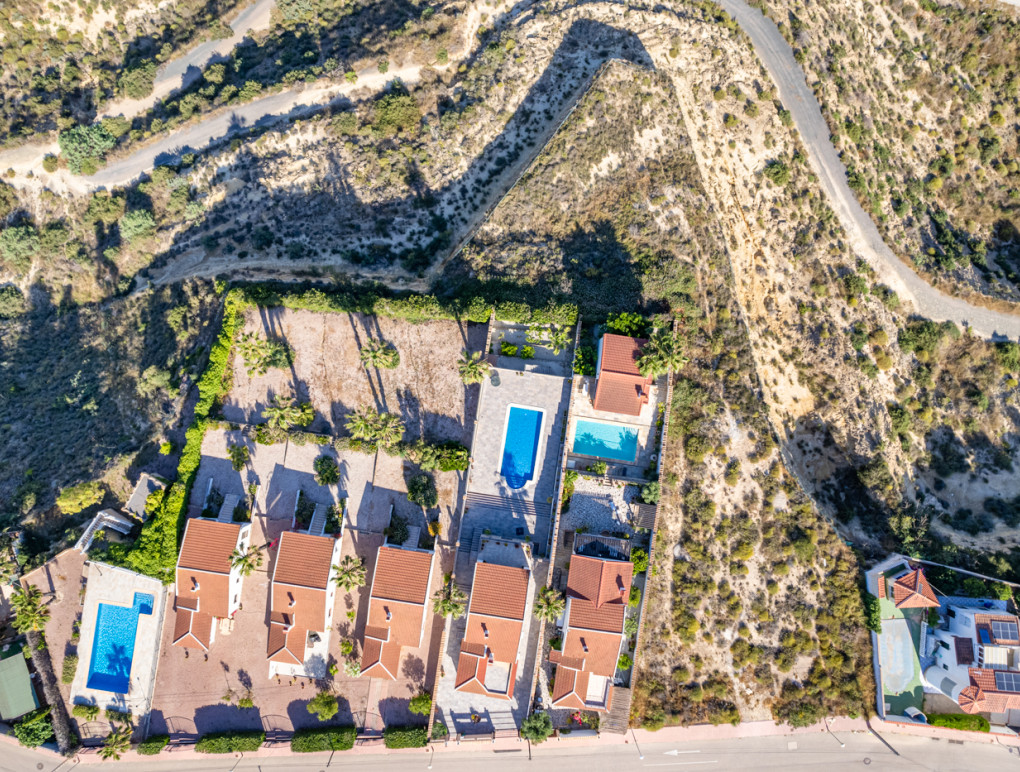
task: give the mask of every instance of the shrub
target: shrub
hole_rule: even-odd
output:
[[[54,737],[53,727],[49,716],[51,708],[40,708],[24,716],[19,723],[15,724],[12,731],[21,745],[32,748],[40,746]]]
[[[638,548],[631,551],[631,561],[633,565],[633,570],[636,575],[647,571],[649,560],[648,553],[643,549]]]
[[[981,715],[957,714],[927,714],[928,723],[933,726],[969,731],[983,732],[988,733],[990,729],[989,721]]]
[[[654,505],[658,503],[661,495],[660,484],[656,481],[648,483],[641,488],[640,499],[645,503]]]
[[[42,163],[44,171],[48,173],[54,173],[58,167],[58,160],[57,156],[50,154],[45,155]]]
[[[149,236],[155,231],[156,224],[151,212],[147,210],[134,210],[126,213],[120,221],[119,228],[121,236],[130,243]]]
[[[427,473],[422,473],[412,477],[408,482],[408,500],[425,508],[435,507],[438,503],[438,495],[433,477]]]
[[[389,749],[410,748],[416,748],[425,747],[428,741],[428,734],[425,727],[412,727],[388,726],[383,730],[384,746]]]
[[[374,106],[375,119],[372,124],[372,130],[377,136],[390,137],[402,132],[413,136],[417,134],[422,115],[416,100],[411,95],[403,93],[389,93],[377,100]]]
[[[521,348],[520,353],[521,358],[526,360],[534,358],[534,347],[526,345]]]
[[[436,720],[433,724],[431,740],[440,740],[446,738],[449,733],[448,729],[442,721]]]
[[[628,602],[628,607],[635,608],[639,606],[641,598],[641,590],[636,586],[632,586],[630,592]]]
[[[75,676],[78,663],[78,654],[70,654],[64,657],[62,668],[62,674],[61,679],[64,684],[71,684],[73,681]]]
[[[252,730],[248,731],[231,731],[212,733],[202,736],[195,745],[195,750],[201,753],[219,754],[224,753],[251,752],[258,750],[265,741],[265,732],[260,730]]]
[[[164,747],[168,746],[169,740],[169,735],[162,734],[149,737],[138,744],[134,749],[141,755],[156,755],[160,753]]]
[[[620,655],[617,665],[617,670],[629,670],[633,665],[633,659],[627,654],[625,653]]]
[[[501,355],[512,357],[517,356],[518,352],[518,347],[504,340],[500,342],[500,351]]]
[[[877,633],[881,633],[882,627],[880,606],[879,599],[865,590],[864,597],[864,602],[866,622],[866,627],[871,630]]]
[[[23,294],[18,286],[11,284],[0,286],[0,319],[13,318],[22,314],[26,309],[25,299]]]
[[[789,183],[791,176],[790,169],[784,162],[777,160],[772,160],[767,163],[764,170],[764,175],[772,182],[777,185],[784,186]]]
[[[430,714],[432,703],[432,698],[430,694],[426,692],[422,692],[411,699],[408,708],[412,713],[419,715],[426,716]]]
[[[105,153],[116,145],[116,140],[106,128],[98,124],[84,126],[76,126],[61,132],[58,137],[58,143],[62,155],[66,158],[69,170],[75,174],[90,174],[96,171],[98,162],[105,157]]]
[[[579,375],[590,376],[596,375],[596,349],[591,346],[579,346],[575,353],[573,368],[574,373]]]
[[[104,490],[99,482],[86,482],[60,490],[56,500],[57,506],[63,514],[68,515],[76,514],[89,507],[101,502],[104,496]]]
[[[651,330],[651,323],[642,315],[632,312],[621,312],[607,317],[606,329],[610,332],[626,336],[641,338],[647,337]]]
[[[552,721],[548,714],[541,712],[535,712],[525,718],[521,725],[520,732],[520,736],[532,743],[539,744],[545,741],[553,733],[553,728]]]
[[[316,715],[320,721],[327,721],[335,716],[339,710],[338,700],[334,694],[326,690],[322,690],[313,698],[309,702],[306,707],[308,713]]]
[[[343,751],[353,749],[357,732],[353,725],[333,728],[321,729],[300,729],[295,732],[291,741],[291,751],[298,753],[328,751]]]
[[[313,463],[316,482],[320,485],[332,485],[338,483],[340,478],[340,472],[336,460],[329,456],[318,456]]]
[[[9,268],[20,273],[25,273],[31,267],[32,259],[40,250],[41,246],[40,238],[37,229],[30,225],[20,225],[0,230],[0,257]]]
[[[100,710],[98,705],[84,704],[75,704],[72,708],[72,714],[75,718],[79,718],[88,721],[94,721],[98,716]]]

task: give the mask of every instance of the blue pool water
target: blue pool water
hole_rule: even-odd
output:
[[[636,429],[622,425],[585,420],[577,420],[573,445],[573,453],[626,462],[632,462],[636,459],[638,436]]]
[[[129,682],[139,615],[152,613],[154,598],[149,594],[136,592],[131,607],[102,603],[98,606],[87,687],[122,694],[129,692]]]
[[[520,489],[529,481],[533,479],[543,415],[541,411],[517,407],[510,407],[507,423],[502,459],[501,473],[511,489]]]

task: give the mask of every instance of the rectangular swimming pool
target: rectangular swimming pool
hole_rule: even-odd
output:
[[[152,614],[154,598],[151,594],[135,592],[132,606],[128,607],[104,603],[98,605],[87,683],[87,687],[119,694],[129,693],[130,679],[139,614]]]
[[[576,424],[573,445],[573,453],[630,463],[636,461],[638,438],[637,429],[619,424],[580,419]]]
[[[537,457],[539,439],[541,434],[544,412],[540,410],[510,405],[508,409],[504,435],[501,472],[511,490],[523,488],[527,482],[533,479]]]

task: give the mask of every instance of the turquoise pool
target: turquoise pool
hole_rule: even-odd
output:
[[[131,670],[139,615],[152,613],[154,600],[151,594],[135,592],[132,606],[128,607],[104,603],[100,603],[98,607],[87,683],[87,687],[124,695],[129,691]]]
[[[511,406],[508,410],[502,455],[501,474],[511,489],[521,489],[528,481],[533,480],[542,425],[543,414],[540,410]]]
[[[576,424],[573,445],[573,453],[630,463],[635,461],[637,456],[638,434],[636,429],[619,424],[587,420],[578,420]]]

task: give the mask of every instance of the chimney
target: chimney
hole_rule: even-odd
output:
[[[482,623],[481,626],[483,632],[483,636],[486,638],[490,637],[489,636],[489,631],[485,623]]]
[[[384,608],[386,619],[388,621],[392,620],[392,615],[390,610],[388,606]]]
[[[582,637],[580,640],[581,645],[584,652],[587,653],[589,650],[585,639]]]

